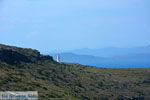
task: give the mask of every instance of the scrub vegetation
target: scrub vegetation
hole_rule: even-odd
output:
[[[84,66],[79,64],[65,63],[59,63],[55,62],[51,56],[45,55],[41,55],[37,50],[21,48],[3,45],[0,45],[0,91],[38,91],[39,95],[39,100],[150,100],[150,69],[123,69],[111,69],[99,68],[88,66]]]

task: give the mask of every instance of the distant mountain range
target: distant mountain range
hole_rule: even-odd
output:
[[[145,54],[150,53],[150,45],[148,46],[139,47],[129,48],[124,48],[112,47],[97,49],[89,49],[87,48],[75,50],[70,51],[70,52],[81,55],[90,55],[104,57],[116,57],[125,55],[136,54],[143,54],[143,53]]]
[[[150,67],[150,46],[143,46],[143,47],[125,48],[121,48],[113,47],[98,49],[87,49],[89,48],[74,50],[70,51],[61,53],[59,54],[61,57],[61,61],[64,62],[78,63],[86,65],[91,65],[99,67],[107,67],[112,68],[110,67],[122,68],[133,67],[137,68],[141,67],[148,68]],[[57,54],[51,54],[54,58],[55,59]]]

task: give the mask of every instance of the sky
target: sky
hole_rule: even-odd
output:
[[[0,0],[0,43],[10,45],[37,49],[43,52],[46,51],[60,51],[77,49],[84,48],[91,48],[91,49],[107,47],[128,47],[139,46],[150,45],[150,0]]]

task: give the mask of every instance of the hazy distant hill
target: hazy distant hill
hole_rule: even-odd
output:
[[[93,64],[98,63],[102,61],[107,61],[107,59],[102,57],[98,57],[89,55],[79,55],[71,53],[61,53],[59,54],[61,58],[61,62],[65,62],[76,63],[87,65],[91,65],[96,66]],[[51,54],[56,61],[56,58],[57,54]]]
[[[89,48],[74,50],[68,52],[70,52],[75,54],[84,55],[90,55],[102,57],[116,57],[125,55],[134,54],[150,54],[150,46],[144,46],[142,47],[127,48],[124,48],[112,47],[97,49],[87,49]]]
[[[118,48],[110,47],[112,48],[95,49],[97,50],[91,49],[84,49],[69,51],[72,53],[60,53],[62,63],[63,62],[79,63],[82,64],[87,65],[91,65],[95,66],[100,67],[119,68],[132,68],[130,67],[137,68],[143,67],[146,68],[150,68],[150,46],[145,46],[145,47],[127,48]],[[53,54],[54,59],[55,59],[57,54]]]
[[[38,91],[39,95],[39,100],[150,100],[150,69],[107,69],[85,66],[79,64],[67,63],[59,63],[55,62],[51,56],[44,55],[40,54],[40,52],[36,50],[9,46],[4,45],[0,45],[0,91]],[[97,57],[90,56],[93,59],[97,59]],[[85,56],[80,56],[80,58],[84,58]],[[90,61],[91,59],[87,60]]]

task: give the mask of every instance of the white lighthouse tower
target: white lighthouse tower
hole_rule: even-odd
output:
[[[59,64],[60,62],[60,57],[61,56],[57,55],[56,60]]]

